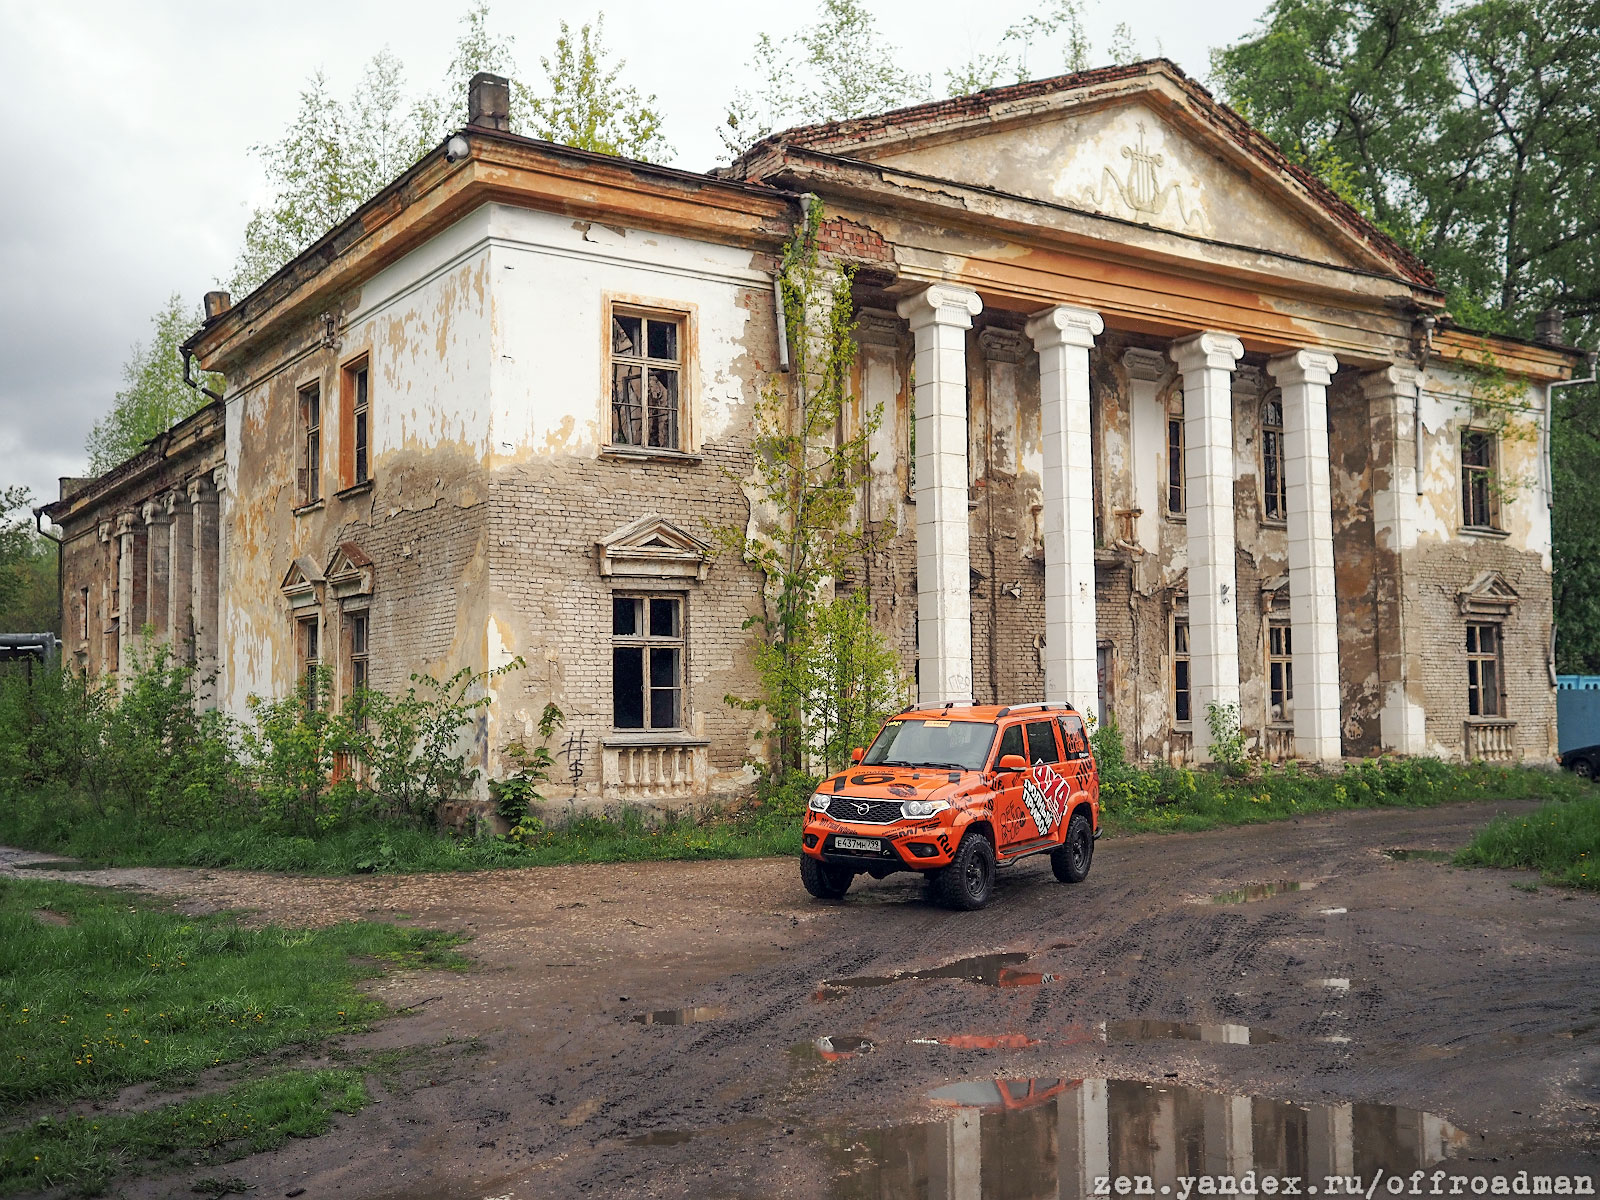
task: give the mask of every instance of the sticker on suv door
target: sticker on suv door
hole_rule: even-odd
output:
[[[1045,770],[1042,788],[1033,773],[1024,778],[1022,785],[1022,801],[1041,836],[1048,836],[1057,825],[1067,800],[1068,787],[1063,779],[1051,771]]]

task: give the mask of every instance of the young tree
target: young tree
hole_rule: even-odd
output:
[[[1027,82],[1035,70],[1077,72],[1092,66],[1092,46],[1083,23],[1082,0],[1056,0],[1046,11],[1034,13],[1005,29],[993,54],[977,54],[959,69],[946,71],[947,94],[960,95],[1006,84]],[[1131,52],[1132,37],[1127,25],[1119,24],[1113,34],[1112,53]],[[1059,64],[1034,49],[1053,43],[1060,46]]]
[[[533,94],[522,88],[528,119],[525,131],[533,136],[586,150],[634,158],[660,160],[672,154],[661,133],[662,120],[654,95],[641,97],[636,89],[619,81],[625,60],[611,62],[603,41],[603,14],[592,25],[584,24],[575,34],[563,19],[552,57],[540,58],[545,77],[544,94]]]
[[[465,99],[470,78],[481,71],[512,78],[510,122],[512,130],[604,153],[660,158],[671,153],[661,137],[662,118],[653,96],[642,97],[621,79],[623,61],[610,62],[602,38],[602,18],[573,32],[563,21],[552,58],[544,58],[545,89],[538,93],[518,79],[513,38],[492,31],[488,0],[473,0],[461,19],[462,28],[440,90],[407,100],[403,64],[385,48],[369,61],[355,93],[345,102],[333,97],[320,71],[309,79],[295,117],[278,141],[252,148],[262,162],[273,199],[252,213],[229,287],[236,297],[248,294],[465,122]]]
[[[793,34],[777,38],[763,32],[754,47],[752,66],[759,82],[755,91],[736,89],[721,135],[728,152],[735,156],[775,129],[796,125],[833,121],[891,109],[925,99],[929,94],[929,78],[903,70],[896,62],[897,49],[879,31],[876,19],[861,0],[822,0],[814,22]]]
[[[177,347],[202,323],[200,309],[187,306],[175,292],[152,318],[152,336],[148,342],[135,343],[123,368],[124,388],[117,393],[111,411],[93,426],[86,443],[90,473],[100,474],[142,450],[145,443],[203,406],[208,398],[183,382],[183,361]],[[220,377],[206,376],[201,382],[220,391]]]
[[[791,357],[791,371],[773,377],[759,395],[754,415],[753,474],[744,483],[752,504],[751,525],[721,535],[766,581],[764,614],[753,622],[764,634],[754,657],[764,694],[756,699],[729,698],[729,702],[768,713],[776,746],[774,766],[779,774],[803,769],[807,746],[827,756],[838,751],[826,730],[860,730],[865,712],[896,685],[878,680],[884,662],[894,663],[871,625],[841,609],[827,620],[826,587],[859,553],[863,540],[856,513],[861,473],[869,461],[868,443],[882,413],[868,413],[853,423],[852,367],[857,353],[850,272],[825,259],[818,246],[822,205],[812,204],[805,225],[785,249],[779,281]],[[819,709],[818,692],[838,691],[841,670],[858,680]],[[821,740],[807,734],[821,724]]]

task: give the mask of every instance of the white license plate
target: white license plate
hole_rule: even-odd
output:
[[[834,845],[837,850],[882,853],[882,841],[878,839],[843,836],[835,836]]]

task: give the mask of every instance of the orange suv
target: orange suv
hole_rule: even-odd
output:
[[[1049,853],[1057,880],[1076,884],[1086,878],[1099,832],[1098,773],[1083,720],[1069,704],[1030,704],[1006,706],[955,706],[907,710],[888,720],[867,751],[854,750],[851,769],[825,779],[811,798],[802,831],[801,878],[809,894],[824,899],[842,898],[857,873],[879,878],[907,869],[926,873],[946,903],[961,909],[979,909],[991,899],[996,869],[1034,854]]]

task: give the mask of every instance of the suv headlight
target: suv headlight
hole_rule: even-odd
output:
[[[811,812],[826,813],[828,809],[829,796],[819,792],[812,795],[808,806]]]
[[[902,813],[905,818],[924,818],[933,816],[949,807],[949,802],[945,800],[909,800],[902,803]]]

